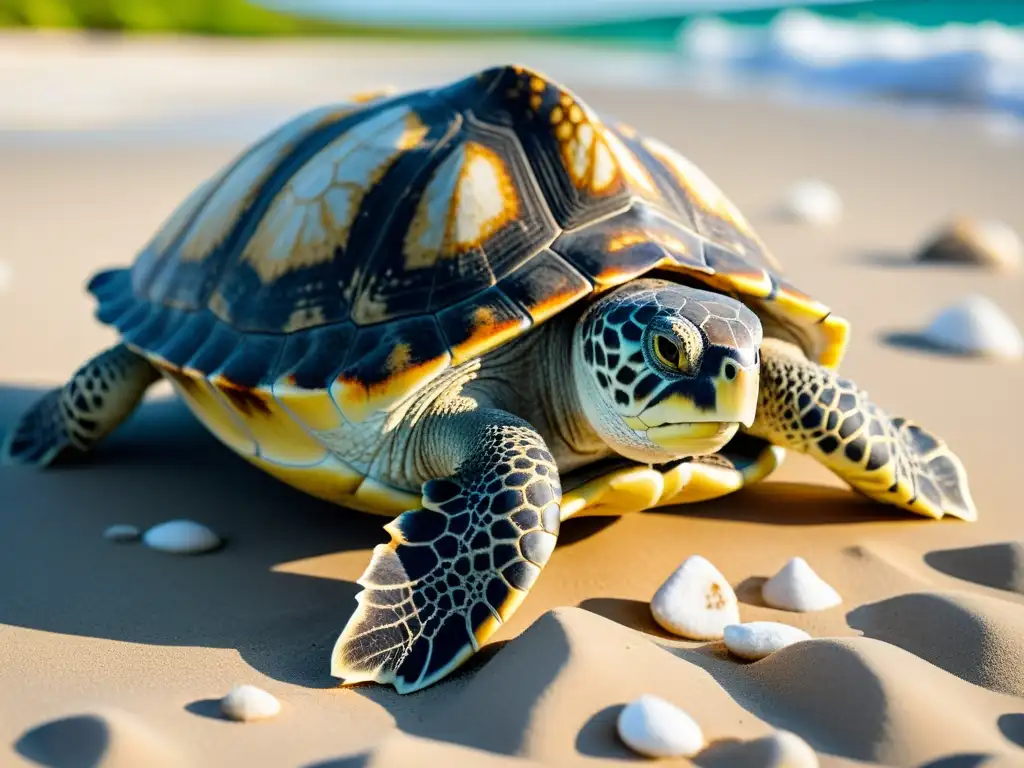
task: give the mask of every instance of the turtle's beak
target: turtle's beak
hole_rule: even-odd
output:
[[[759,380],[759,365],[751,368],[734,368],[734,379],[720,374],[714,381],[716,396],[716,411],[722,420],[737,422],[748,428],[752,425],[755,417],[758,398]]]
[[[730,361],[707,382],[714,389],[714,402],[701,407],[697,405],[689,391],[683,390],[673,392],[639,414],[626,420],[632,428],[645,432],[649,440],[669,453],[677,455],[698,455],[714,452],[727,443],[742,425],[748,427],[753,423],[757,407],[759,380],[759,365],[742,367]]]

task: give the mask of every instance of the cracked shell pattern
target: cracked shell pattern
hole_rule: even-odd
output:
[[[129,269],[98,273],[88,286],[100,302],[97,316],[150,358],[210,377],[246,338],[260,338],[260,350],[245,380],[227,377],[240,388],[268,385],[293,371],[273,364],[284,341],[304,340],[312,350],[320,334],[349,337],[337,356],[315,354],[301,366],[303,389],[328,389],[333,385],[375,393],[352,406],[365,413],[387,409],[455,363],[502,345],[589,295],[659,268],[744,298],[761,315],[771,317],[820,361],[836,365],[845,347],[845,324],[829,316],[828,309],[788,285],[720,192],[688,165],[684,186],[669,166],[636,131],[621,130],[565,87],[526,67],[496,66],[443,86],[320,108],[296,117],[247,149],[181,206]],[[396,355],[378,354],[385,344],[403,348]]]

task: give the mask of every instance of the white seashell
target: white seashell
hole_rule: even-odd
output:
[[[744,754],[749,755],[751,759],[757,758],[757,764],[766,768],[818,768],[819,763],[817,755],[811,747],[799,736],[789,731],[778,730],[768,736],[748,742]]]
[[[976,219],[962,216],[934,235],[919,253],[918,260],[922,262],[971,264],[999,270],[1012,271],[1020,268],[1024,262],[1024,241],[1016,231],[1004,222],[992,219]]]
[[[692,555],[662,585],[652,598],[650,606],[653,617],[660,626],[676,635],[695,640],[710,640],[722,638],[725,626],[740,622],[737,598],[731,586],[722,574],[706,559],[698,555]]]
[[[217,548],[221,543],[220,538],[207,527],[189,520],[173,520],[153,527],[146,531],[143,537],[144,543],[151,548],[166,552],[178,554],[196,554],[206,552]]]
[[[921,334],[923,339],[933,345],[957,353],[1007,359],[1016,359],[1024,356],[1024,339],[1015,324],[996,304],[985,296],[973,295],[939,312]]]
[[[841,218],[843,207],[842,200],[833,188],[820,180],[803,180],[793,185],[787,192],[784,207],[786,212],[790,217],[802,222],[819,226],[833,224]]]
[[[699,725],[684,711],[660,697],[645,693],[623,708],[617,719],[617,729],[620,739],[634,751],[649,757],[672,757],[677,756],[692,757],[704,748],[704,735]]]
[[[104,538],[110,541],[121,543],[137,541],[141,535],[140,531],[136,526],[124,524],[116,524],[107,528],[104,533]]]
[[[234,686],[230,692],[221,700],[221,711],[228,718],[238,721],[251,721],[269,718],[279,714],[281,707],[280,702],[271,693],[252,685],[244,684]]]
[[[10,264],[6,262],[0,261],[0,293],[3,293],[10,289],[14,278],[14,271]]]
[[[842,602],[842,598],[832,587],[819,577],[803,558],[794,557],[776,574],[762,585],[762,597],[769,606],[780,609],[802,612],[822,610],[836,606]]]
[[[724,642],[729,651],[742,658],[750,660],[759,660],[786,646],[805,640],[811,639],[810,635],[803,630],[781,623],[765,621],[756,621],[724,627]]]

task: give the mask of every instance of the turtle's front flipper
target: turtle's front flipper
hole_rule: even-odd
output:
[[[371,562],[358,582],[363,587],[356,610],[333,648],[331,674],[350,683],[368,681],[393,684],[399,693],[415,692],[441,679],[469,658],[516,609],[534,583],[557,541],[561,492],[557,468],[541,437],[529,424],[500,410],[483,410],[433,418],[416,428],[427,431],[417,445],[417,456],[441,478],[424,483],[421,509],[405,512],[386,526],[392,542],[376,546]]]
[[[755,422],[749,432],[772,442],[813,456],[859,491],[879,501],[938,519],[945,514],[973,521],[977,516],[962,462],[941,439],[904,418],[891,418],[853,383],[807,360],[795,346],[773,339],[766,339],[762,347],[761,385]]]
[[[82,366],[64,386],[50,391],[35,402],[6,435],[0,454],[0,463],[45,466],[67,454],[87,452],[98,441],[111,432],[135,410],[149,385],[159,378],[159,374],[151,364],[122,344],[118,344],[93,358]]]

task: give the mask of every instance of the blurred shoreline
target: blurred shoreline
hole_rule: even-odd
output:
[[[680,70],[679,62],[662,53],[610,50],[597,45],[536,41],[499,42],[403,41],[320,39],[219,39],[169,35],[123,36],[50,31],[41,33],[0,33],[0,93],[0,132],[92,132],[134,128],[164,130],[188,126],[216,130],[218,122],[231,133],[230,123],[281,119],[295,111],[331,101],[342,101],[355,92],[389,86],[402,90],[434,86],[499,62],[528,64],[570,83],[670,87]]]
[[[351,93],[388,86],[401,90],[430,87],[497,63],[519,63],[534,67],[574,88],[602,87],[697,93],[713,99],[781,102],[812,108],[883,109],[916,118],[966,120],[1001,138],[1021,135],[1021,121],[971,105],[934,103],[926,100],[877,98],[796,88],[780,79],[697,66],[672,53],[608,47],[595,43],[546,40],[408,41],[325,39],[242,39],[155,35],[140,37],[59,31],[33,32],[0,32],[0,141],[7,144],[78,140],[155,141],[248,141],[298,112],[323,103],[345,100]]]

